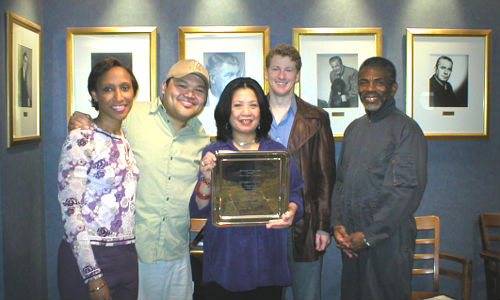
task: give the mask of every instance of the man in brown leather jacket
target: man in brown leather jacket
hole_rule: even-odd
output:
[[[291,288],[287,288],[285,295],[289,299],[321,299],[321,279],[322,257],[326,248],[330,242],[330,200],[335,180],[335,147],[328,114],[323,110],[306,102],[294,94],[294,85],[300,79],[301,58],[297,50],[293,46],[281,44],[272,49],[266,56],[265,79],[269,81],[270,91],[268,97],[273,117],[273,122],[269,133],[274,139],[287,147],[291,154],[304,180],[303,196],[304,212],[304,217],[291,227],[289,236],[288,261],[293,284]],[[288,293],[293,293],[291,298]]]

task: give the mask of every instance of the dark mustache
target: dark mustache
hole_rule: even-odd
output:
[[[366,92],[362,94],[363,97],[367,97],[372,96],[381,97],[382,95],[376,92]]]

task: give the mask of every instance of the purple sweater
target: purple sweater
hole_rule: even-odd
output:
[[[291,284],[287,260],[287,229],[267,229],[263,226],[226,227],[228,228],[215,227],[212,223],[210,211],[211,203],[200,211],[195,200],[196,195],[193,191],[190,203],[191,218],[208,218],[204,229],[203,282],[215,282],[230,291],[247,291],[259,287],[275,285],[282,286]],[[294,218],[294,222],[303,216],[302,198],[300,191],[303,185],[303,181],[293,160],[290,160],[290,201],[296,204],[298,208]],[[238,151],[231,141],[224,142],[218,141],[207,146],[203,151],[203,155],[209,151],[213,153],[219,149]],[[260,142],[259,150],[287,150],[284,146],[274,141],[267,139]]]

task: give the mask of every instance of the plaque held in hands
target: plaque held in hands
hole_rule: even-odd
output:
[[[288,210],[289,192],[289,153],[285,151],[236,151],[220,150],[215,152],[216,158],[216,166],[212,172],[212,220],[214,225],[220,227],[232,226],[265,225],[270,219],[279,219]]]

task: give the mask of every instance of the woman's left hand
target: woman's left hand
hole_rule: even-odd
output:
[[[216,164],[216,156],[211,152],[207,152],[204,156],[200,161],[200,171],[205,178],[210,181],[211,181],[211,172],[215,166]]]
[[[290,203],[289,206],[289,210],[282,215],[281,219],[275,219],[271,220],[266,224],[266,228],[269,229],[278,229],[287,228],[291,226],[293,222],[294,217],[297,207],[295,203]]]

